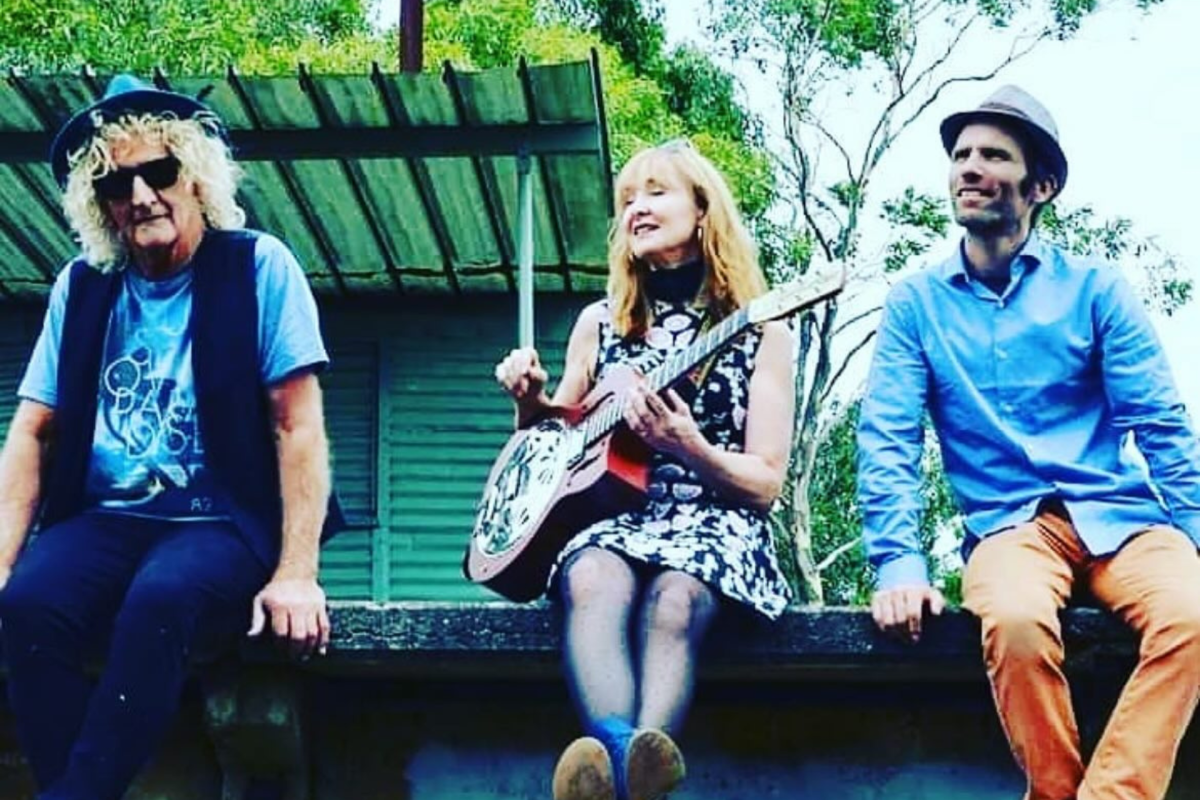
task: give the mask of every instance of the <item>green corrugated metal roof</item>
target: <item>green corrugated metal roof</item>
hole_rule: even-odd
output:
[[[279,235],[295,250],[319,294],[351,296],[395,292],[462,292],[515,291],[518,150],[524,148],[533,158],[535,285],[539,291],[593,291],[603,287],[611,193],[611,173],[597,62],[583,62],[461,73],[447,67],[442,73],[316,76],[303,69],[294,77],[151,77],[161,87],[193,95],[211,86],[204,100],[228,123],[234,148],[248,175],[240,194],[251,225]],[[84,75],[10,76],[0,84],[0,300],[43,298],[57,270],[76,253],[45,158],[53,132],[74,111],[102,95],[108,76]]]

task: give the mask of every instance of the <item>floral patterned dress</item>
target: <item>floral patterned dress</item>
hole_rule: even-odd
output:
[[[762,513],[726,500],[717,491],[701,483],[698,476],[675,459],[657,452],[653,457],[646,508],[597,522],[574,536],[560,554],[550,581],[571,555],[587,547],[597,547],[654,567],[681,571],[699,579],[728,598],[744,604],[772,619],[781,615],[791,595],[778,565],[770,530]],[[749,384],[762,334],[758,329],[749,329],[720,351],[690,409],[706,439],[727,451],[743,451]],[[608,317],[601,325],[597,370],[597,382],[613,364],[626,364],[648,374],[677,349],[688,346],[702,329],[704,310],[687,303],[672,303],[659,300],[654,303],[654,322],[644,339],[632,340],[617,336]]]

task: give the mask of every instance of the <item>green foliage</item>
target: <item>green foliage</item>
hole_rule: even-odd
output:
[[[893,53],[899,40],[897,3],[893,0],[792,0],[789,4],[797,6],[807,36],[819,35],[823,46],[836,63],[848,67],[857,66],[867,53],[887,57]]]
[[[664,35],[656,12],[643,13],[636,0],[577,0],[575,19],[536,0],[431,0],[426,7],[426,62],[435,70],[446,60],[465,70],[512,66],[521,55],[536,63],[586,59],[594,47],[600,51],[615,162],[619,165],[638,148],[684,134],[692,134],[729,177],[748,215],[762,215],[771,202],[773,185],[765,154],[745,142],[746,117],[733,100],[732,80],[697,53],[683,51],[666,60],[662,53]],[[367,22],[372,0],[75,0],[8,0],[0,5],[0,66],[34,72],[76,71],[87,65],[101,72],[130,71],[146,74],[158,66],[173,74],[219,74],[231,65],[244,74],[288,74],[303,62],[319,72],[363,72],[373,61],[387,66],[397,62],[395,30],[373,31]],[[585,28],[587,14],[593,14],[597,31]]]
[[[1075,209],[1065,209],[1053,204],[1044,208],[1038,225],[1041,235],[1076,255],[1093,255],[1122,266],[1147,306],[1153,310],[1170,315],[1193,297],[1194,282],[1189,273],[1173,254],[1162,249],[1154,239],[1135,235],[1131,221],[1122,217],[1097,221],[1092,207],[1086,205]]]
[[[860,185],[853,181],[841,181],[827,187],[829,193],[836,203],[843,208],[848,208],[858,205],[861,201],[861,196]]]
[[[298,62],[302,60],[323,71],[362,71],[372,60],[384,57],[390,45],[367,25],[368,0],[257,0],[251,3],[240,0],[6,0],[0,7],[0,67],[36,72],[76,71],[88,65],[100,72],[131,71],[145,74],[158,66],[173,74],[219,74],[231,65],[248,74],[277,74],[295,71]]]
[[[614,163],[619,167],[636,149],[686,134],[725,172],[747,217],[762,217],[774,199],[774,181],[767,154],[747,138],[748,118],[734,99],[732,79],[695,50],[663,54],[664,35],[656,5],[643,10],[638,0],[569,0],[560,6],[546,0],[428,0],[425,9],[425,62],[434,70],[447,61],[464,70],[512,67],[522,55],[534,64],[586,60],[594,48],[599,52]],[[387,68],[398,63],[396,29],[374,30],[368,22],[373,0],[7,0],[0,4],[0,66],[34,72],[76,71],[88,65],[100,72],[132,71],[144,75],[159,67],[169,74],[222,74],[230,65],[246,75],[292,74],[301,62],[323,73],[364,73],[374,61]]]
[[[961,564],[960,549],[964,534],[963,520],[943,468],[940,449],[934,436],[931,432],[927,438],[922,461],[922,487],[923,509],[919,532],[920,539],[925,549],[931,582],[942,590],[948,602],[954,605],[961,605]]]
[[[861,401],[856,401],[843,409],[831,408],[832,421],[826,428],[813,470],[809,493],[814,558],[820,571],[827,603],[846,605],[867,605],[874,590],[874,577],[860,543],[862,519],[856,496],[857,450],[855,441]],[[921,492],[924,507],[918,535],[926,555],[931,581],[945,592],[948,600],[957,604],[961,599],[960,567],[957,552],[962,536],[961,519],[949,485],[945,480],[936,440],[931,437],[927,441],[922,465],[923,481]]]
[[[926,254],[933,245],[943,240],[949,230],[951,218],[945,211],[945,200],[924,194],[919,194],[909,186],[899,198],[883,201],[881,216],[889,224],[892,237],[886,248],[884,260],[884,270],[888,273],[894,273],[904,268],[917,257]]]
[[[841,548],[842,553],[820,572],[827,603],[843,605],[869,605],[874,579],[868,567],[864,551],[859,541],[862,527],[862,519],[856,495],[857,453],[855,438],[859,414],[859,404],[855,403],[842,410],[833,409],[834,421],[829,425],[819,448],[809,490],[814,558],[819,565]]]
[[[772,41],[801,51],[817,45],[839,68],[851,69],[861,66],[866,56],[891,57],[900,39],[898,0],[735,0],[722,1],[714,28],[718,35],[729,39],[737,54],[752,53],[755,48],[753,35],[747,35],[755,27],[761,24]]]
[[[1005,29],[1024,16],[1042,21],[1048,33],[1063,40],[1077,33],[1083,20],[1101,7],[1099,0],[935,0],[923,4],[903,0],[712,0],[714,35],[730,48],[734,57],[749,56],[765,63],[770,52],[788,54],[823,78],[832,81],[869,66],[883,64],[893,71],[918,47],[917,29],[933,21],[978,12],[997,29]],[[1134,0],[1136,6],[1146,11],[1163,0]],[[816,52],[823,56],[819,64],[809,56]]]
[[[1098,0],[1043,0],[1039,3],[1034,0],[976,0],[976,7],[997,27],[1002,28],[1008,26],[1019,13],[1030,10],[1044,10],[1048,15],[1052,32],[1057,38],[1066,39],[1077,33],[1084,18],[1098,10],[1101,4]],[[1136,5],[1143,10],[1162,2],[1162,0],[1137,0]],[[969,5],[969,0],[954,0],[961,5]]]
[[[790,226],[778,224],[768,219],[762,219],[756,227],[756,237],[760,244],[760,260],[770,282],[775,285],[798,279],[807,272],[812,260],[816,242],[810,230],[798,230]]]
[[[526,50],[526,38],[535,25],[534,4],[528,0],[469,0],[462,2],[455,0],[433,0],[426,5],[425,33],[426,63],[435,68],[445,59],[436,57],[440,48],[454,49],[463,55],[449,59],[461,68],[482,69],[512,66]]]
[[[614,165],[618,169],[635,151],[684,135],[719,168],[730,184],[742,212],[756,228],[776,198],[775,178],[769,155],[758,140],[754,123],[736,99],[733,78],[700,51],[686,47],[664,54],[665,35],[661,23],[661,8],[652,0],[644,4],[634,0],[569,0],[538,6],[539,22],[526,31],[518,52],[536,60],[561,61],[586,57],[592,46],[599,51]],[[480,2],[505,3],[515,0],[441,0],[460,10]],[[557,49],[541,46],[550,39],[561,45]]]
[[[624,61],[639,75],[661,75],[664,54],[665,34],[662,24],[662,10],[660,4],[654,0],[560,0],[555,5],[562,18],[595,33],[604,41],[616,47]]]
[[[732,76],[715,65],[707,55],[689,46],[681,46],[668,57],[660,74],[659,81],[667,91],[668,107],[683,120],[688,130],[698,131],[703,130],[733,141],[744,141],[751,132],[751,121],[748,114],[736,101]]]
[[[775,177],[769,155],[762,149],[747,142],[700,130],[690,136],[694,145],[717,166],[726,178],[743,214],[752,220],[762,219],[775,198]]]

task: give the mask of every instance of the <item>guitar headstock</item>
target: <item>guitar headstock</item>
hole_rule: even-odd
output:
[[[808,273],[799,280],[787,283],[752,301],[747,308],[749,322],[755,324],[786,316],[837,294],[843,289],[845,282],[845,268],[840,266],[835,268],[826,268]]]

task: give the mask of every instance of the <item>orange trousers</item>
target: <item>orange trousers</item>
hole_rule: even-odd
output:
[[[981,619],[984,658],[999,716],[1015,757],[1028,778],[1027,800],[1161,800],[1167,791],[1178,748],[1200,696],[1200,561],[1194,544],[1181,531],[1165,526],[1150,527],[1132,538],[1114,555],[1094,558],[1085,549],[1062,506],[1046,502],[1032,521],[986,538],[972,552],[964,574],[964,605]],[[1099,604],[1123,618],[1140,636],[1139,658],[1087,766],[1082,763],[1078,732],[1063,666],[1064,650],[1058,613],[1078,586],[1087,590]]]

